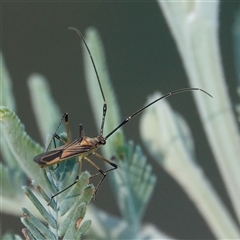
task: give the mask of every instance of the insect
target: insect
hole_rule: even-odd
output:
[[[92,63],[97,79],[98,84],[100,89],[103,100],[103,112],[101,126],[99,135],[95,137],[91,137],[85,136],[84,130],[82,124],[79,125],[79,137],[75,140],[71,142],[70,135],[70,130],[68,118],[68,113],[64,113],[56,130],[47,148],[47,151],[35,157],[34,160],[41,168],[60,163],[60,162],[65,161],[73,157],[78,157],[78,170],[77,175],[74,182],[68,186],[51,197],[50,205],[53,198],[64,191],[68,189],[78,182],[79,177],[81,168],[81,160],[84,159],[95,168],[97,169],[98,173],[91,176],[102,175],[102,177],[95,189],[95,195],[98,190],[100,186],[105,178],[108,172],[115,170],[118,167],[117,164],[112,161],[105,158],[96,152],[99,147],[106,144],[107,139],[112,135],[120,128],[128,122],[134,117],[139,114],[147,108],[159,101],[163,99],[171,96],[175,94],[182,93],[188,91],[200,91],[206,94],[211,97],[211,95],[202,89],[198,88],[185,88],[176,90],[168,93],[164,95],[136,111],[132,114],[127,117],[117,126],[109,133],[104,137],[103,134],[104,127],[107,110],[107,104],[102,87],[95,63],[89,48],[83,36],[80,31],[72,27],[68,29],[75,31],[80,37],[84,44],[86,48]],[[107,170],[103,170],[89,158],[92,154],[94,156],[112,166]],[[58,129],[62,122],[63,120],[65,123],[67,137],[66,140],[62,139],[57,133]],[[53,139],[56,147],[55,138],[65,144],[61,146],[49,151],[48,150]]]

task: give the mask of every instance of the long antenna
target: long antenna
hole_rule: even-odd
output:
[[[115,128],[107,135],[106,134],[105,140],[109,137],[120,128],[128,122],[134,117],[143,111],[150,106],[159,101],[163,99],[179,93],[181,93],[189,91],[194,91],[198,90],[201,91],[211,97],[212,97],[211,95],[202,89],[198,88],[182,88],[184,89],[180,89],[173,91],[172,91],[164,95],[150,103],[143,107],[138,110],[131,115],[126,118]]]
[[[81,38],[89,54],[92,64],[94,68],[95,73],[97,78],[100,89],[104,102],[106,102],[105,97],[101,84],[99,76],[97,71],[96,66],[93,59],[92,55],[88,46],[81,32],[77,29],[73,27],[70,27],[67,29],[75,31]]]
[[[87,50],[91,60],[97,79],[98,83],[101,93],[104,102],[103,106],[103,110],[102,121],[100,128],[100,135],[103,135],[103,131],[105,120],[107,109],[107,103],[105,97],[100,80],[95,63],[94,62],[91,52],[81,32],[77,29],[73,27],[70,27],[67,29],[75,31],[80,37],[82,40]]]

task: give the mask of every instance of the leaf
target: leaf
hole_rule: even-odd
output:
[[[126,221],[123,220],[118,217],[112,215],[103,211],[103,210],[99,209],[95,206],[91,205],[88,210],[88,215],[90,215],[92,220],[92,226],[87,233],[88,239],[124,239],[124,235],[126,240],[127,239],[134,239],[135,233],[133,236]]]
[[[145,240],[164,239],[174,239],[158,230],[153,225],[149,224],[141,226],[137,234],[135,232],[128,223],[124,220],[103,211],[92,205],[88,209],[88,215],[92,220],[92,225],[87,234],[87,239],[136,239],[141,240],[141,239]]]
[[[141,148],[138,146],[135,147],[132,141],[131,141],[120,146],[114,146],[116,149],[116,157],[119,168],[111,174],[111,183],[113,183],[113,190],[115,193],[119,207],[124,218],[131,224],[135,223],[140,220],[143,214],[151,195],[156,182],[156,178],[152,171],[152,167],[147,163],[146,158],[143,154]]]
[[[89,180],[90,174],[87,172],[83,172],[85,173],[82,173],[76,185],[77,185],[77,188],[71,188],[70,190],[64,199],[61,205],[60,210],[60,214],[63,215],[69,210],[69,206],[74,206],[79,200],[79,202],[83,202],[87,204],[91,200],[93,193],[92,194],[90,190],[90,195],[87,195],[87,199],[85,195],[84,195],[86,188],[86,183],[87,185]],[[71,183],[67,184],[70,185],[70,184]],[[82,193],[81,195],[79,194]]]
[[[86,213],[86,205],[85,203],[81,203],[75,208],[74,206],[69,214],[71,221],[67,224],[65,221],[63,225],[66,225],[68,226],[67,230],[64,235],[64,238],[62,239],[80,239],[83,235],[88,229],[90,227],[91,221],[90,222],[88,221],[82,224],[82,221]]]
[[[28,231],[34,238],[39,239],[58,239],[60,235],[64,239],[80,239],[90,226],[90,222],[87,221],[83,226],[82,219],[83,221],[86,211],[87,205],[92,198],[95,189],[92,185],[88,185],[88,179],[90,175],[86,172],[80,175],[79,180],[76,184],[66,191],[68,194],[61,197],[61,193],[53,199],[51,200],[51,204],[49,204],[49,199],[50,199],[47,195],[37,183],[33,182],[35,189],[42,195],[46,202],[45,204],[40,202],[38,198],[32,191],[29,187],[23,187],[24,192],[29,198],[41,214],[48,224],[48,228],[43,224],[30,213],[27,209],[23,208],[22,209],[24,217],[21,220],[28,230]],[[55,169],[56,175],[51,177],[52,173],[48,174],[48,181],[53,184],[52,189],[56,188],[59,193],[62,189],[57,187],[59,186],[68,185],[72,184],[66,174],[66,178],[60,180],[61,175],[58,172],[59,168]],[[59,184],[58,185],[59,181],[66,182],[63,184]],[[71,169],[69,169],[69,174],[74,171]],[[72,164],[72,168],[75,168],[76,164]],[[46,203],[48,203],[49,207],[45,207]],[[61,220],[62,218],[61,216],[63,216],[64,221]],[[62,208],[64,208],[64,213],[62,209]]]
[[[0,106],[7,106],[13,110],[15,110],[15,102],[12,90],[12,84],[10,76],[5,64],[5,62],[2,54],[0,51],[0,59],[1,63],[0,74],[0,79],[1,93]]]
[[[26,208],[22,208],[23,216],[25,217],[21,218],[22,223],[26,226],[35,238],[39,237],[43,239],[44,239],[43,236],[45,236],[47,240],[48,239],[56,239],[55,237],[49,229],[41,222],[30,213]]]
[[[55,220],[52,215],[48,213],[48,212],[41,203],[38,199],[33,193],[30,188],[26,187],[23,187],[23,191],[35,206],[40,213],[43,217],[48,222],[51,227],[56,228],[57,228],[57,224]]]
[[[240,122],[240,104],[239,102],[236,106],[237,116],[239,124]],[[240,100],[240,86],[239,84],[237,91],[238,89],[237,93],[238,91],[239,98]]]
[[[193,147],[191,133],[187,124],[183,118],[179,114],[172,110],[167,101],[162,101],[162,104],[157,104],[148,109],[143,113],[140,126],[142,138],[149,152],[154,158],[164,169],[169,175],[173,177],[186,193],[193,202],[213,231],[218,236],[231,236],[235,238],[240,235],[237,226],[213,187],[201,168],[197,163]],[[148,103],[160,96],[155,95],[148,99]]]
[[[61,115],[60,111],[58,106],[53,99],[51,94],[49,85],[46,80],[42,75],[37,74],[33,74],[29,77],[28,81],[28,85],[30,93],[31,101],[36,120],[40,131],[41,137],[44,143],[46,140],[46,136],[48,136],[48,134],[52,134],[56,127],[60,119]],[[60,129],[61,132],[64,129]]]
[[[1,163],[0,164],[0,177],[1,195],[1,199],[6,198],[6,200],[9,198],[13,198],[11,199],[17,198],[17,194],[18,196],[20,192],[20,188],[25,181],[25,177],[22,172],[17,169],[11,169],[5,166]]]
[[[0,81],[1,91],[0,106],[3,106],[8,107],[13,110],[15,110],[15,102],[14,97],[12,91],[12,84],[10,76],[6,67],[5,64],[2,53],[0,51],[0,60],[2,64],[0,70]],[[6,141],[4,135],[2,131],[2,126],[0,129],[0,134],[1,138],[0,139],[1,153],[3,158],[8,166],[13,169],[18,167],[18,165]]]
[[[240,85],[240,47],[239,49],[240,45],[240,9],[238,8],[235,14],[234,18],[233,29],[232,27],[233,42],[234,52],[233,50],[235,64],[234,65],[238,82],[239,87]]]
[[[2,236],[2,240],[22,240],[22,238],[18,235],[14,235],[10,233],[6,233]]]
[[[200,94],[194,94],[194,97],[204,129],[220,172],[239,222],[240,222],[240,203],[239,199],[240,191],[240,181],[239,174],[240,164],[239,160],[240,152],[240,139],[239,128],[231,105],[231,101],[228,90],[227,81],[224,76],[224,70],[220,54],[219,35],[219,11],[220,1],[211,1],[207,4],[202,1],[186,1],[184,2],[158,1],[168,22],[179,51],[191,86],[203,88],[212,94],[215,99],[211,99]],[[214,229],[217,238],[224,237],[217,232],[223,228],[219,229]],[[236,235],[231,236],[236,238]]]
[[[22,169],[27,175],[31,179],[35,179],[42,185],[47,185],[46,180],[44,177],[43,170],[39,168],[37,164],[33,162],[33,158],[44,150],[35,142],[29,137],[25,131],[23,124],[20,121],[16,114],[6,107],[0,107],[0,120],[3,125],[3,131],[6,138],[8,144],[13,154],[19,165]]]

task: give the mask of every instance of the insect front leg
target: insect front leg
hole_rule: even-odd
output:
[[[85,136],[85,132],[84,131],[83,126],[81,123],[79,126],[79,138],[81,138]]]
[[[64,144],[69,143],[70,141],[70,130],[68,118],[68,113],[64,113],[60,120],[60,121],[54,133],[53,134],[51,139],[46,149],[46,153],[48,151],[51,145],[52,141],[54,142],[54,146],[55,148],[57,147],[55,139],[59,140],[60,141]],[[57,133],[61,124],[63,121],[63,119],[65,123],[65,127],[67,136],[67,140],[62,139]]]

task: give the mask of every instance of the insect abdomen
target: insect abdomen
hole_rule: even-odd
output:
[[[51,150],[53,151],[43,153],[36,156],[33,160],[41,166],[39,167],[43,167],[42,168],[48,165],[52,165],[57,163],[61,161],[61,156],[63,151],[61,150]]]

